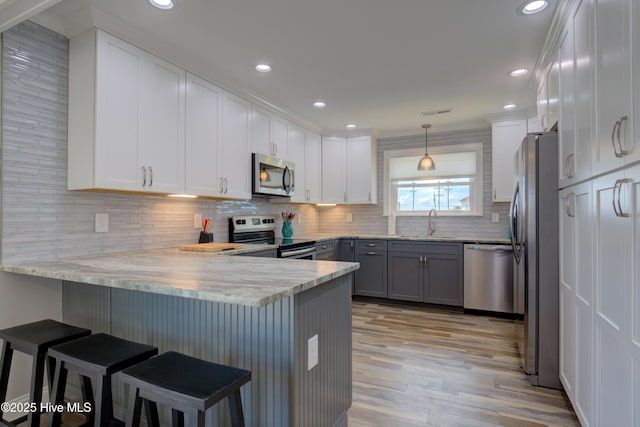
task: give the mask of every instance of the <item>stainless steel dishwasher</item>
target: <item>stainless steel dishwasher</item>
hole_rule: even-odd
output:
[[[513,258],[512,247],[508,245],[464,244],[464,308],[468,309],[507,313],[514,313]]]

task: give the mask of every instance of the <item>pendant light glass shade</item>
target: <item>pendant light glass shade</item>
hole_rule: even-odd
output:
[[[417,168],[417,170],[422,171],[431,171],[436,169],[435,163],[432,158],[428,154],[428,148],[427,129],[432,125],[428,124],[421,125],[425,130],[425,154],[419,161]]]

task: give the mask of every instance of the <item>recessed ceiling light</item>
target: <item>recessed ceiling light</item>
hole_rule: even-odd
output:
[[[256,71],[257,71],[265,73],[271,71],[271,66],[270,66],[266,64],[259,64],[255,66]]]
[[[345,125],[346,128],[351,129],[357,128],[357,125],[352,123],[350,123]]]
[[[521,69],[515,69],[509,72],[509,75],[513,77],[517,77],[525,75],[528,73],[528,70],[524,68],[519,68]]]
[[[150,4],[157,8],[162,9],[170,9],[174,7],[174,3],[173,0],[149,0]]]
[[[526,15],[530,15],[538,13],[545,9],[548,5],[548,0],[528,0],[520,6],[517,11],[520,14]]]
[[[313,107],[318,108],[322,108],[326,107],[326,103],[323,101],[317,101],[313,103]]]
[[[516,108],[518,106],[515,104],[505,104],[503,107],[504,110],[512,110]]]

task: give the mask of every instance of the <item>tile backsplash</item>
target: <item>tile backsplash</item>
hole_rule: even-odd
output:
[[[193,227],[194,213],[213,218],[215,241],[228,241],[228,217],[235,215],[260,214],[279,216],[279,212],[286,209],[300,212],[301,223],[295,223],[295,234],[316,233],[387,234],[387,218],[382,215],[382,162],[384,149],[422,147],[422,135],[378,140],[378,204],[319,207],[310,205],[277,204],[261,198],[244,201],[171,199],[167,197],[67,190],[67,129],[68,41],[65,37],[31,22],[26,22],[6,31],[2,35],[2,262],[32,261],[169,247],[197,242],[200,230]],[[429,139],[434,145],[482,141],[484,145],[485,198],[484,203],[484,217],[438,218],[438,233],[449,235],[468,235],[494,237],[506,236],[506,205],[491,203],[491,130],[487,128],[461,132],[435,133]],[[397,234],[415,234],[426,229],[426,217],[402,217],[397,220]],[[95,233],[95,213],[109,213],[109,233]],[[501,221],[497,225],[491,222],[491,212],[501,213]],[[354,221],[346,222],[346,213],[351,213]]]

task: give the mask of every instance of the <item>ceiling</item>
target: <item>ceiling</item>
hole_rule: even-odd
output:
[[[62,0],[33,19],[70,37],[95,25],[147,47],[201,75],[215,78],[228,88],[236,88],[287,112],[323,132],[344,131],[345,123],[355,123],[360,128],[375,129],[381,137],[423,133],[422,123],[432,123],[432,132],[488,126],[487,115],[501,113],[503,104],[514,103],[522,110],[534,108],[536,93],[531,76],[551,22],[555,1],[540,14],[529,16],[517,15],[516,10],[523,0],[178,0],[177,8],[162,11],[150,6],[147,0]],[[515,79],[507,75],[509,70],[526,67],[531,73]],[[269,73],[257,73],[254,68],[257,63],[269,63],[274,69]],[[424,118],[421,112],[450,108],[453,112]],[[320,111],[311,105],[319,98],[328,106]]]

